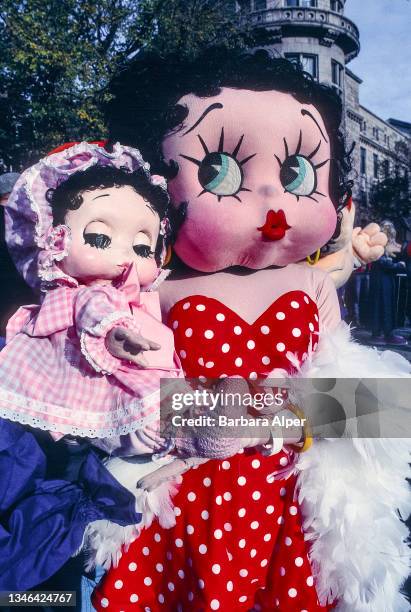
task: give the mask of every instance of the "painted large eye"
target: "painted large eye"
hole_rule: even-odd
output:
[[[219,196],[226,196],[235,195],[240,190],[243,179],[243,173],[238,161],[227,153],[221,153],[215,152],[207,155],[202,161],[198,171],[198,179],[202,187],[209,192]]]
[[[109,247],[111,243],[111,238],[105,234],[91,233],[84,233],[83,237],[84,237],[85,244],[88,244],[93,247],[100,249],[105,249]]]
[[[313,165],[308,159],[300,155],[292,155],[284,161],[280,171],[280,179],[283,186],[286,191],[299,196],[309,196],[315,191],[317,183],[317,179],[315,167]]]

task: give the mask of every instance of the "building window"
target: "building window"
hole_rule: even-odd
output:
[[[373,154],[373,175],[376,180],[378,178],[379,170],[379,165],[378,156],[377,154]]]
[[[375,139],[375,140],[379,141],[379,129],[376,127],[374,127],[373,130],[373,136]]]
[[[332,11],[340,13],[343,12],[343,6],[341,1],[339,0],[331,0],[330,5]]]
[[[263,10],[267,8],[267,4],[266,0],[254,0],[254,9],[257,10]]]
[[[317,7],[317,0],[285,0],[285,6],[288,7]]]
[[[318,56],[309,54],[290,53],[286,53],[285,56],[290,61],[301,65],[302,69],[310,74],[313,78],[318,79]]]
[[[344,77],[344,67],[338,62],[334,60],[331,60],[332,64],[332,83],[334,87],[338,93],[342,93],[343,89]]]
[[[366,133],[367,129],[367,125],[366,121],[363,120],[361,124],[361,132],[362,132]]]
[[[361,147],[360,152],[360,171],[361,175],[366,175],[366,149],[363,147]]]
[[[383,163],[383,167],[384,177],[387,178],[389,177],[390,171],[390,163],[388,159],[385,159]]]

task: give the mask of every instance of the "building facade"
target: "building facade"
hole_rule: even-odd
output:
[[[345,128],[349,145],[354,142],[353,160],[354,195],[362,222],[372,217],[372,212],[369,207],[371,190],[377,181],[395,172],[402,173],[408,172],[410,161],[411,137],[411,124],[394,119],[384,120],[362,105],[360,101],[360,88],[362,80],[346,67],[360,52],[360,35],[357,26],[343,14],[346,0],[251,0],[248,4],[252,26],[267,28],[271,34],[269,47],[291,60],[300,62],[305,70],[320,81],[331,85],[343,99],[345,111]]]

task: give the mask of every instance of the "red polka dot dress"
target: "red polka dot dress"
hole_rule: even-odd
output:
[[[97,610],[124,611],[134,610],[157,611],[207,612],[212,610],[249,611],[313,612],[332,608],[319,605],[308,556],[308,549],[301,526],[301,513],[295,497],[296,476],[281,477],[281,473],[286,475],[295,458],[293,453],[285,450],[271,457],[265,457],[250,448],[227,460],[212,460],[186,473],[174,499],[176,523],[171,529],[162,529],[156,521],[124,552],[117,568],[111,569],[94,592],[93,603]],[[266,375],[274,368],[290,369],[290,359],[305,360],[309,346],[315,349],[318,336],[318,312],[315,304],[303,291],[293,291],[282,296],[251,325],[218,301],[204,296],[193,296],[177,303],[170,312],[170,325],[174,330],[176,347],[188,377],[215,377],[237,374],[251,379]]]

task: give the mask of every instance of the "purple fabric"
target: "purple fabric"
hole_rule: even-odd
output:
[[[134,510],[135,498],[110,475],[97,455],[88,448],[77,461],[77,466],[70,476],[70,466],[73,462],[69,452],[64,462],[64,468],[57,466],[55,457],[47,457],[47,447],[42,446],[31,431],[18,424],[0,419],[0,590],[24,590],[32,588],[51,577],[80,547],[85,529],[89,522],[99,519],[107,519],[122,525],[140,523],[141,515]],[[54,477],[60,468],[65,479]],[[53,442],[50,448],[58,453],[58,446]]]

